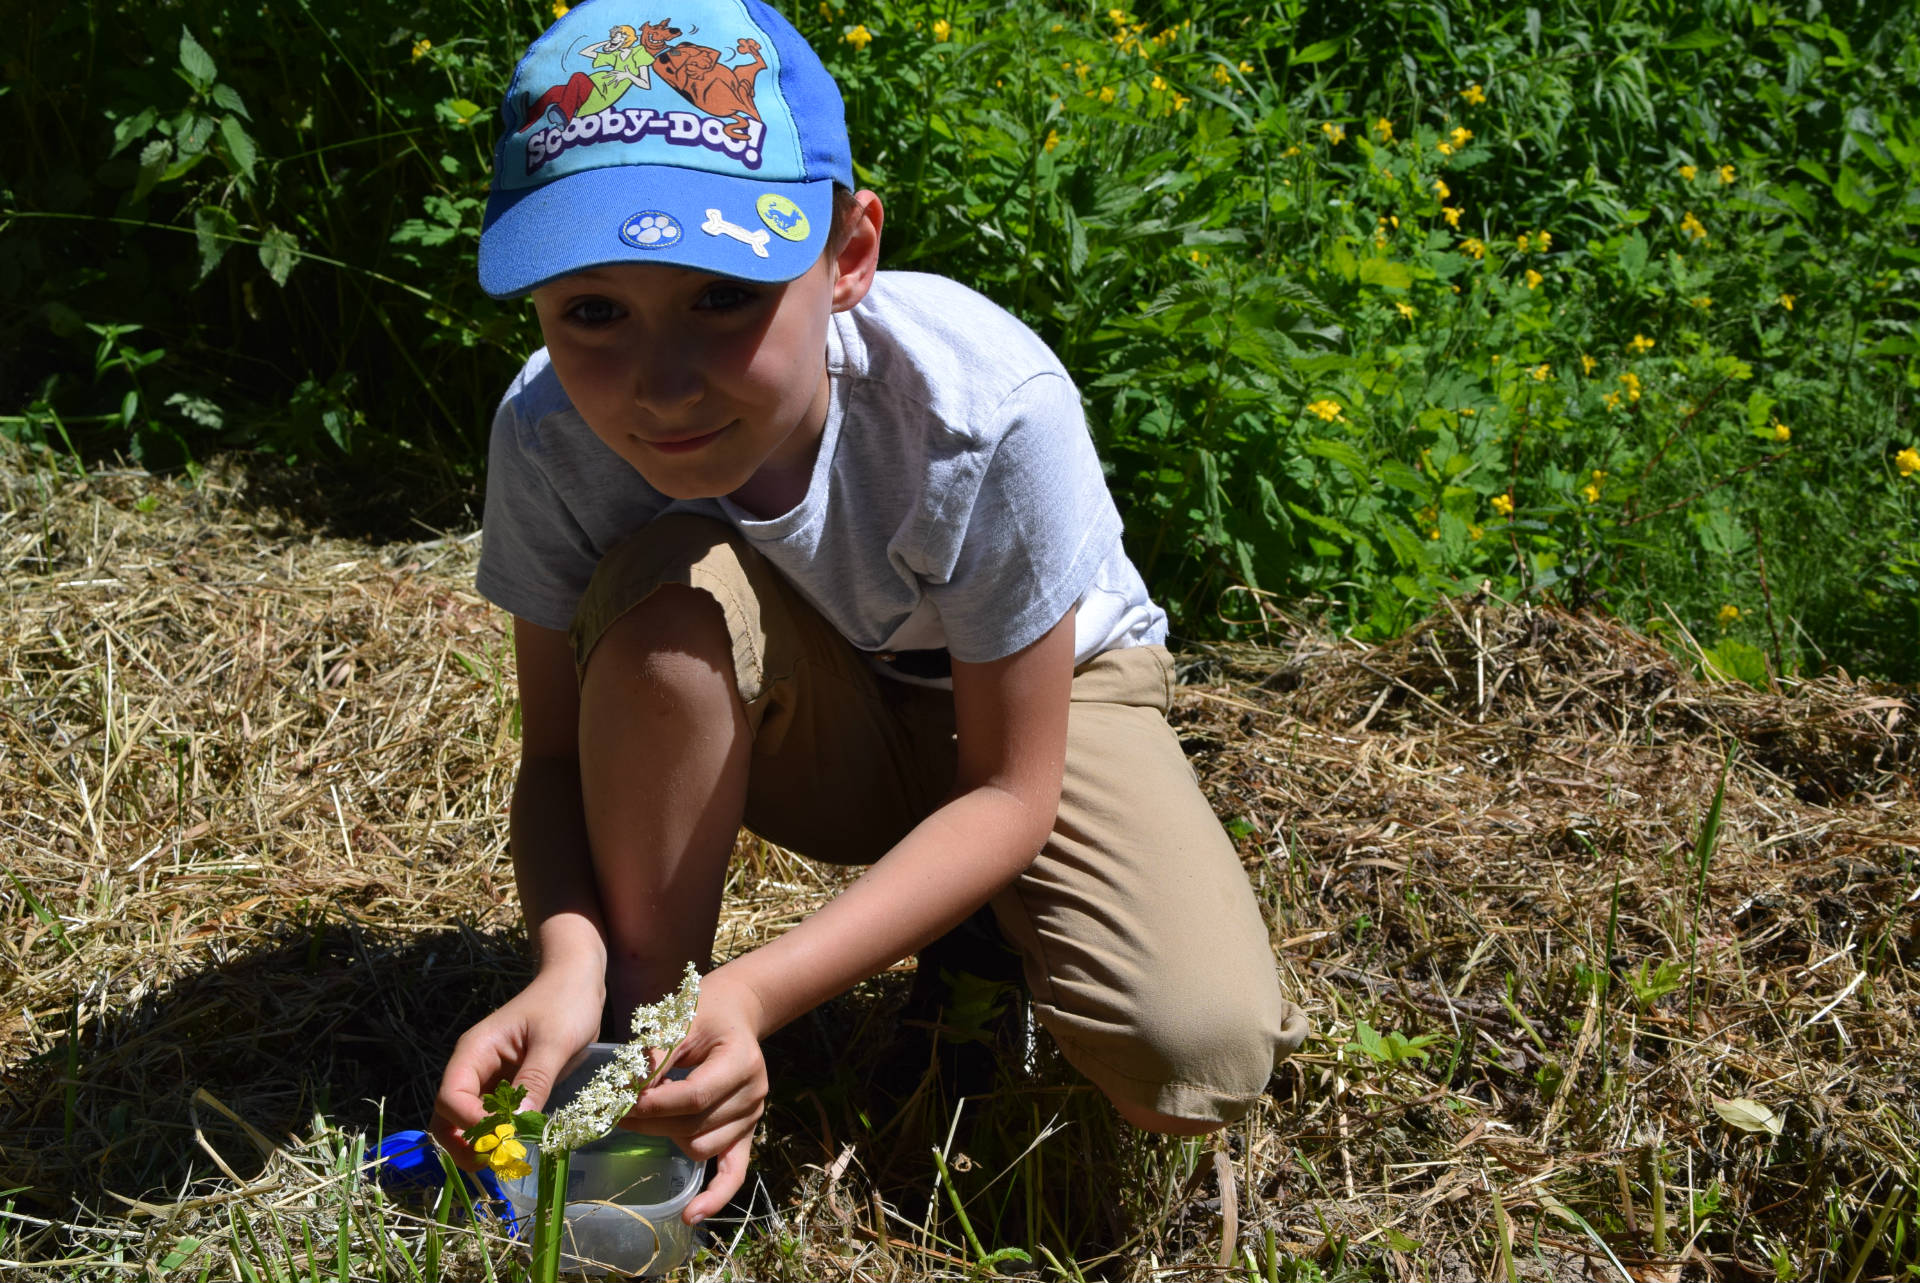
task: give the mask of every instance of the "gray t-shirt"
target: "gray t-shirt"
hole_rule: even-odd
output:
[[[622,539],[665,512],[697,512],[732,523],[855,647],[869,651],[947,648],[960,661],[982,662],[1010,655],[1039,638],[1077,602],[1076,663],[1109,649],[1164,641],[1167,623],[1121,546],[1121,524],[1087,431],[1078,392],[1053,353],[1016,318],[964,286],[930,274],[883,272],[858,307],[835,316],[828,332],[829,411],[806,496],[789,512],[761,521],[725,498],[678,502],[662,495],[593,435],[559,385],[543,350],[534,354],[507,392],[493,424],[478,591],[536,626],[565,629],[600,558]]]

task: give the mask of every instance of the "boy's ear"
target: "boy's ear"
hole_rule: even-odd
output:
[[[848,217],[845,240],[836,253],[832,308],[837,312],[851,309],[864,298],[871,286],[878,262],[884,213],[880,198],[870,190],[861,190],[854,195],[855,209]]]

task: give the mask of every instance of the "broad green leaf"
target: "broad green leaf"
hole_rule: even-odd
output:
[[[237,223],[230,211],[221,206],[205,205],[195,210],[194,221],[196,241],[199,254],[199,278],[203,280],[216,268],[238,231]]]
[[[1431,483],[1412,467],[1398,459],[1387,459],[1378,466],[1377,473],[1383,482],[1398,489],[1423,496],[1431,489]]]
[[[279,228],[269,228],[263,237],[258,252],[260,261],[276,285],[284,285],[298,258],[298,242],[293,235]]]
[[[1340,39],[1329,39],[1316,42],[1299,51],[1294,52],[1291,59],[1293,65],[1309,65],[1325,61],[1336,54],[1344,42]]]
[[[1649,245],[1645,237],[1637,229],[1621,243],[1618,255],[1618,261],[1621,269],[1631,281],[1638,282],[1644,272],[1649,257]]]
[[[231,111],[243,118],[250,120],[250,114],[245,107],[241,96],[231,86],[221,83],[213,86],[211,93],[212,100],[224,109]]]
[[[251,181],[257,157],[256,146],[236,116],[225,116],[220,119],[219,131],[233,164],[243,176]]]
[[[1379,257],[1370,257],[1359,261],[1359,277],[1362,283],[1374,285],[1393,290],[1406,290],[1412,286],[1413,274],[1407,264]]]
[[[1364,457],[1352,446],[1344,442],[1318,438],[1306,438],[1300,447],[1308,454],[1327,459],[1344,467],[1356,481],[1363,485],[1368,483],[1370,470]]]
[[[1873,189],[1864,184],[1855,170],[1849,165],[1843,165],[1833,189],[1835,198],[1842,207],[1864,215],[1872,213],[1875,193]]]
[[[179,43],[179,67],[196,90],[205,94],[212,86],[216,76],[216,69],[213,59],[198,42],[187,28],[183,25]]]

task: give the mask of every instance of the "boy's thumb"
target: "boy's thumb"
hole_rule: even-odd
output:
[[[527,1091],[520,1108],[534,1112],[543,1110],[567,1062],[564,1057],[536,1051],[523,1063],[514,1081]]]

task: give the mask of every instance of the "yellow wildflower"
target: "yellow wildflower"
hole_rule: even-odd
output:
[[[1490,505],[1497,515],[1508,518],[1514,510],[1514,503],[1509,494],[1502,493],[1493,496],[1490,501]]]
[[[1598,364],[1594,358],[1587,354],[1582,354],[1580,359],[1583,372],[1586,376],[1591,376]]]
[[[1642,391],[1642,385],[1638,376],[1630,371],[1619,376],[1619,381],[1623,388],[1628,400],[1636,402],[1641,399]]]
[[[1479,84],[1475,83],[1469,85],[1461,91],[1461,97],[1470,105],[1481,105],[1485,103],[1487,97]]]
[[[1678,171],[1683,180],[1690,183],[1694,180],[1697,174],[1697,168],[1690,164],[1682,164]]]
[[[1552,235],[1544,231],[1535,230],[1534,237],[1538,252],[1545,253],[1550,250],[1552,243]]]
[[[1482,539],[1484,535],[1484,530],[1480,525],[1474,524],[1468,524],[1467,531],[1470,539],[1474,541],[1478,541]]]
[[[1518,235],[1516,239],[1516,248],[1517,252],[1524,254],[1529,252],[1531,247],[1531,240],[1528,234],[1523,232]]]
[[[1620,408],[1621,402],[1621,394],[1617,391],[1611,391],[1603,395],[1603,402],[1608,409],[1616,409]]]
[[[1383,116],[1375,121],[1372,127],[1374,132],[1379,135],[1382,141],[1393,141],[1393,126],[1390,120]]]
[[[1473,131],[1462,127],[1457,127],[1450,132],[1450,141],[1455,148],[1464,147],[1466,143],[1474,137]]]
[[[1450,197],[1451,191],[1447,184],[1442,180],[1436,179],[1433,185],[1432,189],[1440,200],[1444,202]]]
[[[1123,10],[1118,8],[1110,8],[1107,12],[1108,19],[1116,26],[1124,27],[1127,23],[1127,16]]]
[[[1175,93],[1172,103],[1172,110],[1177,112],[1184,111],[1191,101],[1189,97],[1181,94]]]
[[[1600,494],[1599,487],[1593,484],[1589,484],[1581,488],[1581,492],[1587,503],[1592,504],[1598,501]]]
[[[1636,354],[1644,354],[1655,346],[1656,341],[1641,334],[1637,333],[1628,345]]]
[[[831,5],[825,0],[821,0],[818,7],[821,18],[831,18],[833,11]]]
[[[1396,309],[1403,318],[1411,320],[1416,316],[1416,309],[1409,303],[1401,301],[1395,304]]]
[[[1697,241],[1705,241],[1708,235],[1703,223],[1689,210],[1684,214],[1681,224],[1681,229]]]
[[[1290,158],[1300,155],[1300,148],[1296,145],[1290,145],[1283,153],[1283,157]],[[1290,180],[1282,180],[1288,183],[1290,186]]]
[[[1735,166],[1729,163],[1721,166],[1718,171],[1719,179],[1722,185],[1731,185],[1735,180]]]
[[[932,33],[936,42],[945,42],[950,39],[952,32],[952,27],[949,21],[943,18],[935,21],[932,27]]]
[[[429,52],[433,46],[431,40],[426,38],[421,38],[412,45],[411,52],[412,60],[417,62]]]
[[[1530,268],[1525,275],[1525,283],[1530,290],[1537,289],[1544,281],[1542,274]]]
[[[1049,152],[1053,151],[1058,145],[1060,141],[1060,137],[1057,130],[1050,130],[1043,144],[1043,150]]]
[[[1324,421],[1331,422],[1343,419],[1343,410],[1339,403],[1330,399],[1321,399],[1310,403],[1306,408],[1311,413],[1317,416]]]
[[[1077,78],[1084,81],[1088,72],[1091,68],[1091,64],[1085,61],[1081,61],[1074,64],[1073,70]]]
[[[1535,381],[1547,381],[1551,376],[1551,364],[1543,362],[1532,369],[1530,372]]]
[[[1243,74],[1252,74],[1254,68],[1251,63],[1243,60],[1238,65],[1238,70]]]
[[[1784,423],[1775,420],[1772,426],[1771,436],[1776,442],[1785,443],[1791,439],[1791,429]]]
[[[571,6],[561,0],[556,0],[551,6],[551,12],[554,19],[557,20],[565,17],[570,10]]]
[[[850,44],[857,50],[864,50],[874,38],[873,33],[862,24],[857,24],[846,32],[843,36],[843,41]]]
[[[1907,447],[1898,452],[1895,458],[1895,466],[1903,477],[1910,477],[1920,473],[1920,451],[1912,447]]]
[[[1440,531],[1436,528],[1430,530],[1428,536],[1429,540],[1439,540],[1441,537]]]
[[[1103,86],[1098,92],[1099,100],[1104,104],[1111,104],[1115,102],[1117,95],[1114,86]]]
[[[1721,606],[1717,613],[1717,620],[1721,627],[1727,627],[1739,619],[1742,613],[1738,607],[1729,603]]]
[[[1211,74],[1214,81],[1221,86],[1225,86],[1231,83],[1232,73],[1224,63],[1215,63]]]
[[[1454,207],[1448,206],[1443,208],[1443,216],[1450,227],[1458,229],[1463,212],[1462,207]]]
[[[1444,156],[1450,156],[1453,152],[1453,147],[1448,143],[1443,141],[1437,144],[1437,149],[1440,154]]]
[[[1344,127],[1330,122],[1323,122],[1320,128],[1322,133],[1327,137],[1330,145],[1337,145],[1346,137]]]
[[[1794,307],[1795,295],[1783,292],[1778,296],[1777,300],[1784,309],[1791,312]]]
[[[1156,74],[1152,79],[1150,85],[1151,89],[1158,91],[1162,91],[1167,88],[1167,84],[1163,77]]]
[[[1467,253],[1476,259],[1484,259],[1486,251],[1485,243],[1478,238],[1465,238],[1459,245]]]

